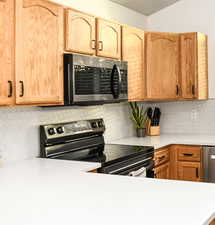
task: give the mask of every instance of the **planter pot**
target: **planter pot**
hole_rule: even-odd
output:
[[[145,137],[146,135],[146,128],[138,128],[136,129],[137,135],[137,137]]]

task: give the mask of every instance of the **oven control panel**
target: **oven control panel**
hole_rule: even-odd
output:
[[[58,124],[49,125],[41,126],[45,130],[46,136],[48,139],[52,138],[56,138],[66,136],[76,135],[79,134],[93,132],[103,132],[105,131],[105,127],[103,119],[94,119],[96,120],[91,120],[77,121],[68,123]]]

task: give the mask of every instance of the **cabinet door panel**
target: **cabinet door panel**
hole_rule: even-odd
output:
[[[146,54],[147,60],[147,98],[152,99],[159,99],[163,100],[167,99],[177,99],[179,96],[178,82],[179,72],[179,35],[175,34],[155,33],[148,33],[147,36],[147,56]]]
[[[108,21],[101,19],[97,19],[97,55],[100,56],[119,59],[121,58],[121,25]]]
[[[123,27],[122,38],[123,39],[122,46],[122,56],[123,60],[128,62],[128,90],[129,100],[132,101],[144,100],[145,94],[145,87],[144,54],[144,45],[145,35],[144,31],[140,30],[130,27]]]
[[[182,98],[188,99],[192,99],[195,97],[196,91],[196,86],[197,66],[197,38],[196,33],[191,33],[187,34],[182,34],[180,38],[181,46],[181,80]]]
[[[95,35],[95,28],[96,24],[95,17],[85,14],[82,13],[74,10],[70,9],[66,10],[66,51],[71,51],[73,52],[86,54],[93,55],[95,54],[96,44]]]
[[[167,164],[164,164],[156,168],[155,169],[155,178],[162,179],[169,179],[169,173],[170,163],[165,163]]]
[[[197,162],[178,162],[178,176],[179,180],[192,181],[201,181],[201,163]]]
[[[16,94],[17,92],[16,101],[17,104],[63,104],[63,9],[62,7],[50,2],[38,0],[17,0],[16,5],[16,17],[19,18],[16,22]]]
[[[12,0],[1,0],[0,3],[0,66],[1,70],[0,77],[0,105],[10,105],[14,103],[14,44],[15,40],[14,35],[14,20],[15,22],[14,15],[14,1]]]

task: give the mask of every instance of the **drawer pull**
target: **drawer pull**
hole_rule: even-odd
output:
[[[199,170],[200,169],[196,168],[196,177],[199,178]]]
[[[165,159],[167,157],[163,156],[160,156],[162,157],[158,157],[158,161],[161,161]]]
[[[192,157],[194,155],[191,153],[183,153],[184,156],[188,157]]]

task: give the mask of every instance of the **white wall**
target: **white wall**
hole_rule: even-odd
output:
[[[136,27],[145,29],[147,24],[147,17],[139,13],[122,6],[112,2],[108,0],[51,0],[58,3],[64,4],[73,8],[95,15],[95,16],[99,16],[103,18],[115,20],[123,24],[127,24],[131,26],[135,26]]]
[[[0,111],[0,153],[5,163],[12,162],[29,158],[33,158],[39,155],[39,134],[38,129],[40,124],[56,123],[66,121],[71,121],[85,119],[104,118],[107,129],[105,135],[105,139],[108,141],[117,138],[133,135],[134,130],[131,123],[128,118],[128,104],[116,104],[114,105],[110,105],[90,107],[85,107],[79,108],[75,107],[56,109],[48,109],[32,107],[24,108],[2,108]],[[63,3],[74,8],[99,16],[109,19],[112,19],[127,24],[141,28],[145,28],[147,22],[146,17],[140,14],[121,6],[106,0],[52,0],[58,3]]]
[[[195,31],[206,33],[209,37],[209,98],[215,98],[215,47],[215,0],[182,0],[148,17],[148,30],[160,31],[165,32],[197,32]]]

